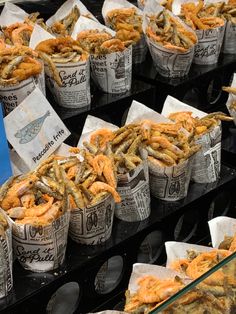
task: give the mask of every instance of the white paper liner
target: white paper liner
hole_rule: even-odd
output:
[[[191,160],[189,159],[178,165],[171,167],[159,167],[148,160],[150,186],[150,190],[152,195],[163,200],[174,201],[184,198],[187,194],[191,173]],[[140,103],[133,101],[131,105],[130,109],[128,113],[126,123],[136,123],[146,119],[151,120],[157,123],[173,123],[169,119]]]
[[[47,226],[33,226],[28,224],[24,225],[17,224],[13,221],[13,244],[14,252],[18,260],[24,269],[36,272],[47,272],[56,269],[61,266],[64,261],[66,248],[70,216],[70,212],[67,212]]]
[[[187,75],[190,69],[194,54],[194,46],[186,52],[181,53],[167,49],[155,42],[154,42],[146,35],[146,40],[155,66],[159,73],[164,76],[169,77],[181,77]],[[147,0],[144,10],[143,31],[145,35],[146,33],[146,29],[149,23],[148,15],[156,15],[164,9],[163,7],[158,4],[156,0]],[[175,15],[175,19],[176,19],[187,29],[191,32],[194,33],[192,30],[177,17]],[[169,11],[167,12],[171,15],[174,15]]]
[[[88,245],[95,245],[100,244],[104,242],[110,238],[112,230],[115,204],[113,199],[110,194],[109,196],[99,203],[98,204],[81,209],[72,209],[71,214],[69,232],[70,236],[75,242]]]
[[[236,40],[236,24],[233,23],[229,21],[227,21],[226,24],[224,38],[222,48],[222,52],[228,54],[235,54]]]
[[[192,167],[191,179],[196,182],[201,183],[210,183],[216,181],[219,177],[221,166],[221,125],[215,127],[212,131],[205,134],[200,137],[196,140],[196,144],[202,145],[202,148],[193,156]],[[190,111],[193,113],[192,116],[201,118],[207,115],[207,114],[172,97],[168,96],[163,106],[162,113],[163,115],[168,117],[172,113],[186,111]]]
[[[236,231],[236,219],[233,218],[220,216],[208,221],[211,237],[212,246],[215,248],[218,248],[222,241],[223,241],[225,236],[229,236],[232,237],[235,235]]]
[[[130,90],[132,81],[132,45],[121,52],[116,52],[104,55],[90,55],[91,71],[91,75],[96,85],[103,91],[109,93],[117,94],[124,93]]]
[[[20,83],[9,86],[0,86],[0,101],[4,106],[4,114],[7,115],[19,105],[35,88],[37,86],[42,92],[45,96],[45,88],[44,73],[44,69],[41,74],[35,77],[31,77],[27,79],[20,82]]]
[[[90,104],[91,100],[90,89],[90,69],[89,58],[87,61],[83,61],[76,63],[71,63],[65,64],[55,63],[57,69],[60,77],[62,81],[62,86],[58,86],[58,85],[53,78],[46,64],[45,68],[46,78],[46,83],[48,87],[53,95],[56,101],[60,106],[68,108],[81,108],[86,107]]]
[[[149,217],[151,211],[150,206],[150,196],[149,181],[148,166],[146,161],[144,161],[133,170],[123,175],[118,175],[117,191],[121,197],[121,203],[116,204],[115,212],[115,216],[120,219],[126,221],[132,222],[137,221],[141,221]]]
[[[195,47],[193,62],[193,63],[201,65],[208,65],[217,63],[223,41],[225,29],[225,23],[224,25],[216,28],[204,30],[196,30],[196,34],[198,38],[198,42]]]
[[[97,21],[97,20],[94,15],[90,12],[80,0],[67,0],[67,1],[63,3],[61,7],[57,10],[55,14],[49,18],[46,22],[47,25],[50,26],[54,23],[66,17],[71,11],[74,6],[77,6],[79,9],[81,15],[83,16],[87,16],[92,19]]]
[[[142,10],[144,9],[145,4],[146,0],[137,0],[137,4],[139,9]]]
[[[187,250],[188,251],[193,250],[197,252],[208,252],[214,250],[214,248],[210,247],[193,244],[180,242],[170,241],[166,242],[165,241],[165,246],[167,257],[166,267],[170,267],[170,266],[174,261],[187,258],[188,256]]]
[[[13,262],[12,245],[12,229],[11,224],[9,220],[6,216],[3,210],[0,209],[1,213],[5,216],[8,222],[8,228],[5,233],[4,236],[0,236],[0,298],[6,297],[11,291],[13,287],[13,283],[12,266]]]
[[[27,166],[31,169],[35,168],[39,163],[53,153],[64,141],[70,134],[68,130],[51,106],[40,90],[36,87],[32,93],[18,106],[4,118],[4,122],[7,139],[16,151],[19,156],[23,159]]]
[[[15,23],[20,22],[18,23],[24,22],[25,18],[30,14],[27,13],[22,9],[14,4],[10,2],[6,1],[3,9],[0,16],[0,25],[3,26],[8,26]]]
[[[132,295],[133,294],[138,291],[138,286],[137,281],[141,278],[145,276],[151,275],[156,277],[162,280],[169,279],[173,279],[177,276],[181,275],[177,272],[172,270],[161,266],[147,264],[139,263],[135,263],[134,265],[133,263],[133,268],[129,282],[128,289]]]
[[[231,116],[234,120],[233,119],[235,126],[236,124],[236,110],[231,109],[230,107],[233,102],[236,102],[236,95],[235,95],[231,93],[230,93],[227,100],[226,105],[227,108]],[[232,87],[236,88],[236,74],[234,74],[232,84],[231,82],[231,87]]]
[[[120,1],[112,0],[105,0],[103,4],[102,11],[103,18],[107,26],[111,27],[111,26],[108,22],[107,18],[107,14],[112,10],[116,9],[131,8],[135,8],[138,15],[143,15],[143,12],[134,5],[129,2],[126,0],[118,0]],[[147,46],[144,35],[142,35],[141,40],[132,46],[133,48],[133,55],[132,60],[134,65],[135,64],[141,63],[145,60],[148,47]]]

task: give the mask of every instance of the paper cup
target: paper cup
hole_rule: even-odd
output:
[[[191,180],[198,183],[210,183],[215,181],[219,178],[221,167],[221,127],[220,125],[216,127],[210,132],[205,134],[198,139],[196,139],[196,144],[200,144],[202,146],[200,150],[193,156],[192,167]]]
[[[90,89],[90,69],[89,60],[80,62],[64,64],[56,63],[56,67],[59,73],[59,75],[62,81],[62,86],[58,86],[54,79],[53,79],[49,70],[48,66],[45,66],[45,70],[47,77],[46,83],[50,90],[57,104],[63,107],[70,108],[81,108],[86,107],[90,104],[91,100]]]
[[[121,197],[121,203],[116,204],[115,211],[115,216],[120,219],[128,222],[141,221],[149,217],[150,213],[150,194],[149,183],[148,166],[146,160],[133,170],[126,174],[118,175],[117,190]]]
[[[233,23],[229,21],[227,21],[225,29],[225,31],[223,43],[222,49],[223,53],[230,54],[234,54],[236,53],[235,49],[236,45],[236,24]]]
[[[166,49],[160,45],[154,44],[146,35],[146,40],[155,66],[158,72],[162,75],[166,77],[171,77],[173,78],[186,76],[188,73],[190,69],[194,54],[194,48],[191,49],[184,53],[178,53],[171,51],[168,49]]]
[[[23,81],[18,84],[16,84],[9,86],[0,86],[0,101],[4,106],[5,117],[8,114],[18,106],[35,88],[37,85],[42,92],[45,96],[45,88],[44,71],[43,73],[39,75],[36,77],[31,77],[26,80]]]
[[[6,297],[10,292],[12,290],[13,284],[12,265],[13,261],[12,246],[12,233],[11,224],[8,219],[7,219],[9,223],[9,226],[4,235],[5,236],[0,236],[0,298]]]
[[[233,237],[235,235],[236,231],[236,219],[227,217],[220,216],[208,221],[211,237],[212,246],[215,248],[218,248],[222,241],[223,241],[225,236]]]
[[[88,245],[95,245],[100,244],[104,242],[109,239],[111,235],[114,215],[114,211],[115,205],[114,200],[110,194],[106,199],[99,203],[93,206],[82,209],[75,209],[71,211],[69,234],[70,236],[75,242]]]
[[[20,225],[13,222],[13,246],[15,255],[22,266],[27,270],[35,272],[47,272],[58,268],[64,261],[67,242],[68,229],[69,227],[70,213],[66,211],[66,213],[49,225],[36,227],[28,224],[24,225]]]
[[[188,190],[191,174],[191,168],[192,162],[191,157],[178,165],[169,167],[159,167],[153,164],[152,162],[148,161],[149,170],[150,186],[151,194],[155,197],[163,200],[170,201],[176,201],[186,197]]]
[[[203,30],[198,30],[197,29],[196,34],[198,38],[198,42],[195,47],[193,62],[193,63],[201,65],[209,65],[217,63],[223,41],[225,29],[225,25],[219,27],[211,29]]]
[[[131,46],[122,52],[116,52],[104,55],[90,55],[91,71],[91,75],[96,85],[104,92],[117,94],[122,93],[129,91],[131,87],[132,77],[132,46]]]
[[[147,45],[144,35],[142,35],[141,39],[135,44],[132,47],[132,56],[133,54],[132,60],[133,64],[136,64],[141,63],[145,61],[148,48]]]

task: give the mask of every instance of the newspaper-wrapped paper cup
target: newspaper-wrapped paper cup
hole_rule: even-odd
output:
[[[216,28],[204,30],[196,30],[196,34],[198,38],[198,42],[196,45],[194,53],[193,63],[201,65],[208,65],[217,63],[223,41],[225,29],[225,23],[224,25]]]
[[[231,22],[232,21],[227,21],[226,24],[224,37],[222,49],[222,52],[228,54],[235,54],[236,40],[236,24]]]
[[[227,108],[231,116],[234,120],[234,124],[236,125],[236,110],[230,106],[234,103],[236,103],[236,95],[235,95],[232,93],[230,93],[227,100],[226,105]],[[236,74],[234,74],[232,84],[231,82],[231,87],[232,87],[236,88]]]
[[[233,237],[235,235],[236,231],[236,219],[233,218],[220,216],[208,221],[211,237],[212,246],[217,249],[221,243],[224,239],[225,236]]]
[[[192,157],[192,169],[191,178],[194,182],[201,183],[210,183],[216,181],[219,177],[221,166],[221,125],[218,125],[211,131],[203,135],[194,141],[196,144],[200,144],[202,146],[200,150]],[[193,117],[197,117],[201,118],[207,115],[207,114],[176,99],[168,95],[165,102],[162,110],[162,114],[167,117],[172,113],[186,111],[188,112],[191,111]]]
[[[12,222],[13,244],[14,252],[21,265],[27,270],[35,272],[47,272],[58,268],[64,262],[70,218],[70,213],[67,212],[47,226],[33,226],[29,224],[22,225]]]
[[[117,94],[124,93],[130,90],[132,81],[132,46],[130,46],[121,52],[116,52],[104,55],[90,55],[91,69],[91,75],[96,85],[103,91],[109,93]]]
[[[6,116],[8,114],[17,107],[35,88],[37,86],[42,92],[45,96],[45,87],[44,72],[43,70],[41,74],[36,77],[31,77],[16,84],[7,86],[0,86],[0,101],[4,106],[4,112]]]
[[[141,221],[149,217],[151,211],[150,206],[150,195],[149,182],[148,165],[145,159],[142,163],[133,170],[128,173],[122,175],[118,175],[117,190],[121,197],[121,203],[116,204],[115,212],[115,216],[120,219],[128,222]]]
[[[89,58],[87,61],[83,61],[75,63],[70,63],[66,64],[54,63],[57,69],[62,82],[62,86],[58,86],[51,74],[47,65],[45,67],[46,79],[46,83],[56,101],[60,106],[68,108],[81,108],[86,107],[90,104],[91,100],[90,89],[90,69]]]
[[[105,0],[103,4],[102,11],[103,18],[105,22],[105,24],[109,27],[113,27],[109,23],[107,19],[107,14],[111,11],[115,9],[125,9],[132,8],[136,9],[137,14],[141,15],[142,17],[143,13],[139,8],[138,8],[134,5],[126,0],[118,0],[120,1],[112,0]],[[132,58],[133,64],[136,64],[141,63],[145,60],[147,52],[148,47],[147,46],[144,35],[142,35],[140,40],[135,44],[132,45],[133,49]]]
[[[110,238],[112,230],[115,204],[113,199],[111,195],[100,202],[92,206],[87,207],[82,209],[75,209],[71,210],[71,214],[69,232],[70,236],[75,242],[88,245],[95,245],[100,244],[104,242]]]
[[[187,75],[190,69],[194,54],[194,46],[190,49],[183,53],[168,49],[165,48],[161,45],[153,41],[146,35],[146,39],[154,64],[158,72],[162,75],[166,77],[171,77],[173,78],[178,77],[182,77]],[[144,34],[146,34],[146,30],[150,20],[149,15],[154,15],[152,14],[158,15],[164,8],[158,4],[156,0],[147,0],[144,10],[143,30]],[[187,29],[191,32],[194,33],[187,25],[182,22],[179,18],[175,16],[179,23],[183,25],[183,27]],[[173,16],[173,14],[169,11],[167,12]]]
[[[5,214],[4,211],[0,210],[2,215],[4,215],[8,222],[8,228],[3,235],[0,236],[0,298],[6,297],[11,291],[13,286],[12,264],[13,264],[12,243],[12,230],[11,223],[8,218]]]
[[[188,251],[195,250],[193,251],[200,252],[208,252],[214,250],[212,247],[210,247],[198,245],[187,243],[171,241],[167,241],[169,242],[165,242],[165,246],[167,258],[166,267],[170,267],[171,264],[175,261],[180,259],[184,259],[188,257]]]
[[[181,163],[175,166],[165,167],[160,167],[156,165],[150,161],[148,161],[150,181],[150,186],[151,194],[155,197],[167,201],[177,201],[187,196],[191,175],[191,166],[192,162],[189,158]]]

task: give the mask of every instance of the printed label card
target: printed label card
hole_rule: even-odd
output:
[[[0,103],[0,185],[4,183],[12,174],[11,164],[10,163],[10,159],[9,150],[6,137],[3,119],[2,106]]]
[[[69,131],[53,109],[50,104],[42,93],[37,87],[25,100],[8,115],[4,119],[7,138],[10,143],[16,151],[19,156],[23,159],[30,169],[35,168],[41,161],[45,159],[59,147],[70,134]]]

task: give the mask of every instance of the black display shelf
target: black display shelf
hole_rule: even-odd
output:
[[[222,160],[227,164],[235,168],[236,168],[236,128],[234,127],[230,128],[229,128],[228,132],[228,136],[222,141]]]
[[[46,306],[52,294],[60,287],[64,284],[73,281],[78,282],[81,290],[81,301],[79,305],[78,313],[85,313],[92,310],[96,307],[105,302],[107,307],[111,308],[113,302],[117,301],[117,295],[126,288],[133,263],[137,261],[137,256],[141,243],[148,234],[155,230],[159,230],[161,235],[161,246],[163,246],[165,240],[171,240],[186,241],[186,236],[194,231],[189,240],[194,239],[195,243],[208,234],[207,220],[209,219],[212,201],[222,193],[228,192],[230,196],[229,212],[224,214],[236,215],[234,204],[234,189],[236,178],[236,170],[222,165],[221,177],[217,182],[210,184],[201,184],[191,183],[187,197],[181,201],[175,202],[168,202],[162,201],[152,198],[151,207],[151,216],[142,222],[130,223],[124,222],[116,219],[114,223],[112,235],[110,239],[102,245],[96,246],[87,246],[79,245],[70,240],[68,245],[65,264],[59,270],[51,272],[39,274],[26,271],[16,262],[14,264],[14,289],[12,294],[8,297],[0,301],[0,313],[45,313]],[[94,288],[94,283],[95,277],[101,265],[109,258],[117,255],[123,258],[124,265],[121,277],[116,288],[112,292],[105,294],[98,294]],[[157,260],[159,264],[164,262],[164,256],[162,253]],[[224,207],[226,207],[224,196],[222,196]],[[219,214],[216,211],[211,218]]]
[[[167,95],[171,95],[181,100],[184,100],[200,109],[207,111],[215,110],[222,106],[226,101],[228,94],[221,91],[221,87],[229,84],[233,73],[236,69],[236,55],[225,54],[221,54],[218,63],[213,65],[198,65],[192,64],[188,75],[181,78],[169,78],[161,76],[157,71],[149,54],[144,63],[134,66],[134,76],[139,79],[156,86],[157,88],[157,108],[161,110],[164,101]]]

